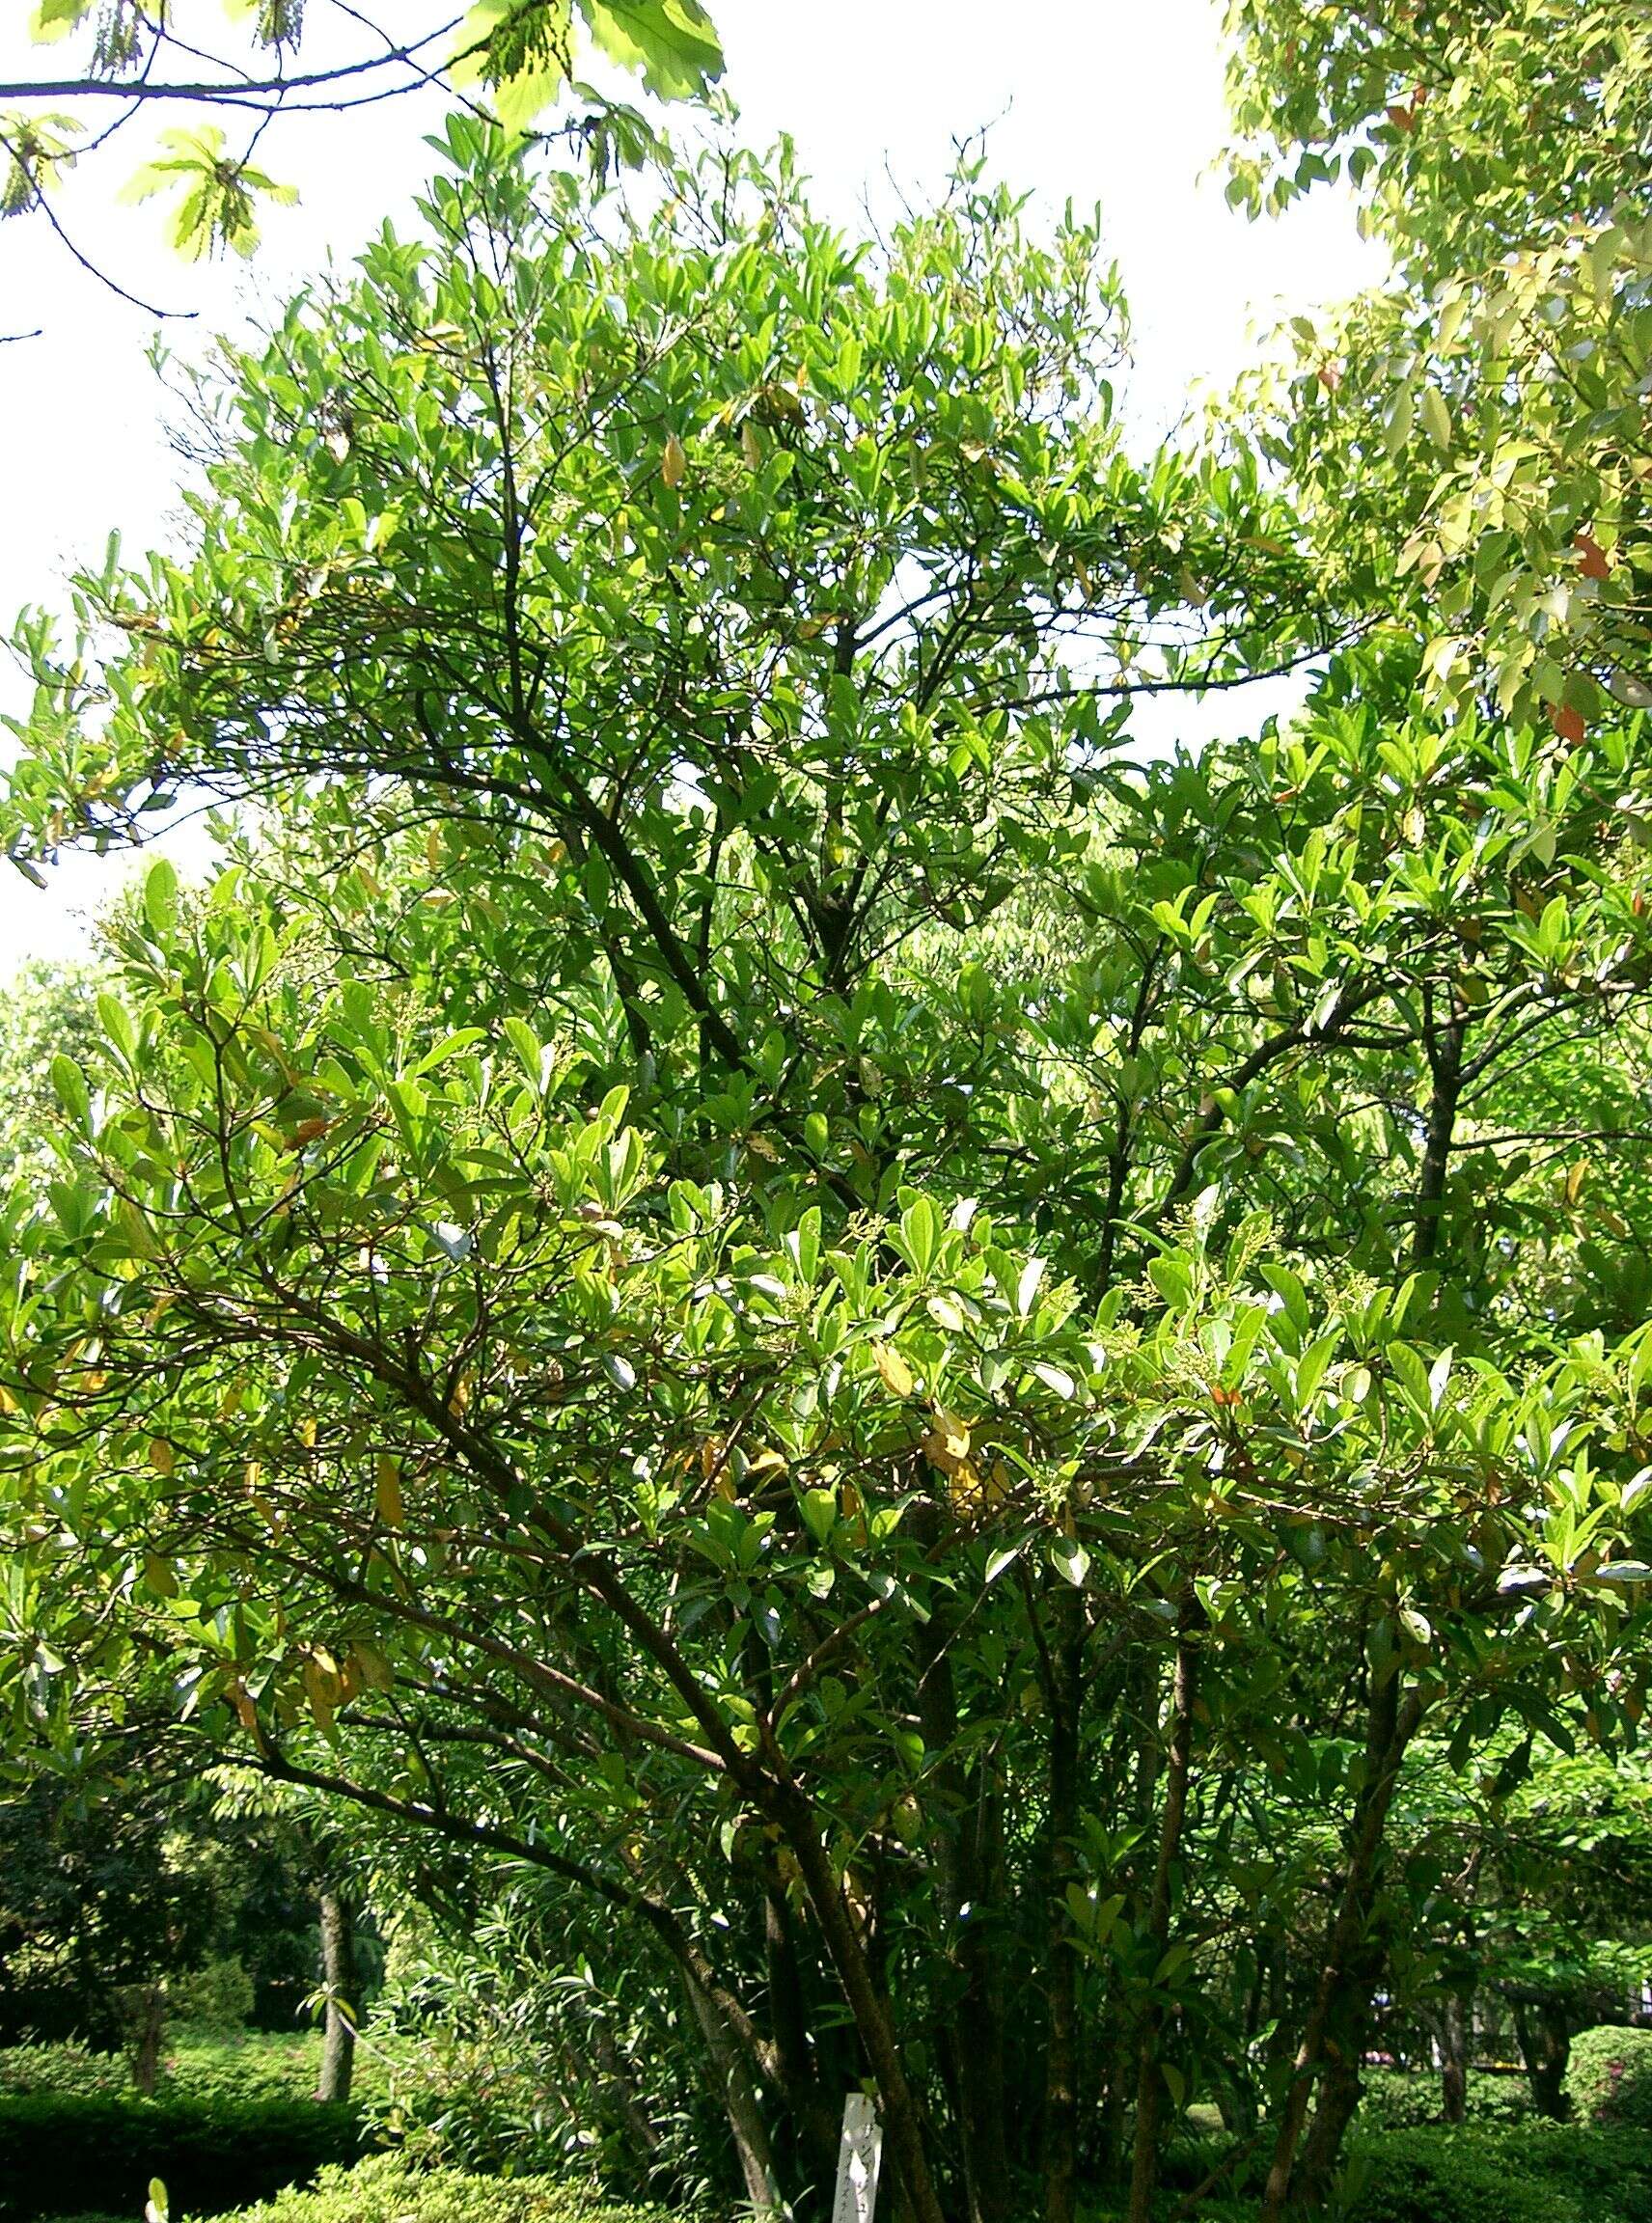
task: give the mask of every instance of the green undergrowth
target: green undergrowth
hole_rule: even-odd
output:
[[[682,2218],[662,2209],[620,2202],[590,2186],[544,2178],[487,2178],[451,2170],[416,2171],[399,2156],[381,2154],[349,2168],[326,2168],[310,2189],[285,2191],[261,2205],[239,2211],[233,2223],[684,2223]]]
[[[230,2036],[182,2030],[171,2037],[163,2052],[156,2098],[240,2101],[311,2099],[314,2094],[322,2054],[318,2031],[250,2032]],[[0,2049],[0,2104],[9,2095],[53,2093],[81,2097],[131,2095],[133,2089],[126,2058],[121,2052],[98,2052],[73,2043],[27,2044]],[[356,2056],[352,2096],[360,2100],[376,2096],[388,2082],[389,2069],[381,2055],[360,2045]]]

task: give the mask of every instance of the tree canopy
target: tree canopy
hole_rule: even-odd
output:
[[[1381,1995],[1441,2016],[1482,1932],[1514,2005],[1535,2017],[1593,1982],[1544,1817],[1559,1762],[1634,1786],[1651,1572],[1645,1159],[1652,728],[1610,678],[1637,619],[1609,593],[1547,720],[1540,680],[1439,682],[1446,569],[1401,559],[1421,514],[1413,448],[1337,428],[1387,405],[1387,356],[1264,395],[1209,439],[1140,454],[1121,429],[1124,303],[1090,222],[1039,229],[977,164],[880,241],[817,221],[789,161],[721,149],[615,191],[461,116],[421,220],[200,374],[190,548],[81,577],[68,622],[21,621],[36,692],[5,809],[15,862],[138,836],[186,789],[258,807],[205,886],[157,862],[113,939],[96,1050],[55,1058],[56,1166],[12,1188],[0,1308],[0,1472],[10,1552],[0,1675],[15,1765],[97,1777],[159,1734],[375,1818],[437,1900],[482,1895],[580,1981],[580,2010],[651,2062],[693,2045],[747,2198],[761,2209],[825,2199],[842,2089],[868,2082],[912,2214],[1003,2223],[1031,2179],[1050,2223],[1072,2223],[1084,2179],[1114,2177],[1147,2223],[1167,2130],[1194,2100],[1218,2102],[1269,2219],[1329,2198]],[[1303,709],[1245,741],[1133,750],[1133,697],[1219,690],[1307,666]],[[1312,137],[1273,11],[1241,15],[1241,128]],[[1358,136],[1369,87],[1335,42],[1285,50]],[[1632,1792],[1596,1841],[1640,1842]],[[1488,593],[1483,641],[1531,613]],[[1550,394],[1497,386],[1541,430]],[[625,2123],[636,2093],[591,2070]]]

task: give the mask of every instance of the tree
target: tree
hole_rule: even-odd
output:
[[[512,130],[529,127],[571,86],[590,110],[572,131],[586,140],[599,172],[615,159],[634,160],[649,135],[641,115],[573,84],[575,48],[582,33],[604,57],[637,72],[647,90],[666,98],[702,97],[722,72],[722,57],[714,27],[698,0],[482,0],[454,14],[444,6],[391,24],[346,9],[350,36],[343,45],[306,23],[303,0],[226,0],[215,41],[211,9],[180,12],[158,0],[38,0],[29,29],[40,44],[69,42],[69,63],[0,87],[0,217],[33,214],[49,225],[80,261],[50,199],[65,173],[98,156],[140,118],[167,120],[151,155],[124,184],[125,200],[170,199],[169,236],[179,252],[195,260],[227,250],[249,257],[258,246],[261,204],[291,202],[298,192],[254,164],[253,155],[272,126],[298,115],[347,115],[441,85],[462,93],[477,114],[492,114]]]
[[[426,211],[431,245],[382,239],[349,287],[307,297],[200,397],[213,441],[192,554],[81,581],[73,641],[22,627],[39,692],[7,808],[14,855],[126,837],[180,782],[278,806],[280,822],[198,893],[157,864],[120,941],[96,1094],[65,1060],[61,1178],[9,1204],[0,1443],[14,1558],[6,1697],[44,1766],[175,1695],[211,1749],[374,1815],[427,1856],[537,1875],[617,1997],[651,1962],[654,2027],[694,2027],[749,2200],[821,2197],[842,2088],[871,2085],[913,2213],[1001,2223],[1017,2169],[1036,2171],[1051,2223],[1071,2223],[1082,2172],[1126,2162],[1141,2223],[1170,2116],[1214,2092],[1267,2156],[1266,2213],[1328,2194],[1386,1962],[1394,1807],[1426,1740],[1465,1769],[1503,1737],[1628,1739],[1641,1699],[1644,1319],[1585,1317],[1632,1231],[1573,1276],[1578,1199],[1512,1116],[1539,1100],[1566,1166],[1646,1020],[1645,860],[1618,829],[1647,796],[1646,722],[1629,715],[1569,751],[1485,707],[1448,722],[1424,698],[1418,651],[1331,597],[1286,499],[1245,448],[1133,458],[1113,405],[1120,304],[1084,224],[1038,241],[976,172],[875,252],[813,222],[789,176],[730,152],[603,206],[462,121]],[[1311,657],[1326,666],[1296,729],[1134,766],[1119,757],[1133,690],[1214,688]],[[1588,1130],[1603,1184],[1638,1159],[1636,1133]]]
[[[50,1059],[61,1054],[80,1061],[89,1056],[96,1034],[95,975],[90,968],[56,968],[38,964],[20,969],[0,1002],[0,1101],[6,1108],[0,1122],[0,1177],[10,1179],[25,1168],[43,1169],[50,1156],[47,1133],[55,1115],[56,1100],[49,1082]]]
[[[1326,548],[1369,572],[1428,636],[1428,674],[1440,700],[1465,705],[1490,688],[1503,715],[1545,722],[1569,740],[1620,705],[1652,702],[1647,616],[1649,456],[1642,398],[1652,351],[1645,288],[1652,248],[1645,159],[1652,42],[1643,9],[1615,0],[1581,12],[1547,0],[1393,10],[1233,0],[1230,85],[1238,140],[1230,197],[1254,211],[1343,176],[1359,192],[1366,224],[1393,250],[1394,285],[1318,324],[1299,320],[1293,370],[1278,401],[1275,441],[1320,519]]]

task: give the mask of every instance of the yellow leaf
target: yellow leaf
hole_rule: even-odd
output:
[[[682,483],[687,472],[686,451],[675,430],[667,439],[662,458],[661,475],[666,487],[675,489]]]
[[[969,1468],[970,1432],[966,1423],[944,1410],[936,1408],[933,1427],[921,1439],[921,1447],[933,1465],[949,1476],[957,1476]],[[977,1475],[975,1486],[980,1487]]]
[[[894,1396],[903,1398],[911,1394],[915,1385],[913,1373],[905,1360],[893,1345],[880,1342],[872,1345],[872,1355],[874,1363],[885,1385]]]
[[[359,1640],[352,1648],[346,1664],[363,1687],[379,1691],[388,1691],[394,1686],[394,1670],[388,1658],[377,1645],[366,1640]]]
[[[977,1468],[967,1458],[956,1464],[949,1472],[949,1497],[955,1511],[966,1517],[974,1516],[981,1511],[989,1496],[988,1488]]]
[[[152,1469],[164,1476],[169,1475],[174,1471],[175,1460],[174,1447],[168,1440],[157,1436],[150,1441],[148,1447],[149,1460]]]
[[[380,1454],[376,1466],[375,1505],[378,1517],[387,1526],[399,1529],[404,1523],[404,1504],[401,1490],[399,1460],[388,1454]]]
[[[313,1716],[318,1728],[325,1734],[330,1731],[339,1695],[338,1678],[315,1659],[304,1661],[301,1679]]]

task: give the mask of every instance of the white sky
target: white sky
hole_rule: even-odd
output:
[[[761,142],[789,129],[816,184],[818,205],[843,226],[893,206],[891,178],[921,191],[945,178],[954,139],[989,124],[992,170],[1050,209],[1098,202],[1132,303],[1137,367],[1129,384],[1133,417],[1157,432],[1173,424],[1196,381],[1222,381],[1243,363],[1252,318],[1346,294],[1379,275],[1375,252],[1358,239],[1347,203],[1320,195],[1280,223],[1251,225],[1227,209],[1212,165],[1225,130],[1215,5],[1199,0],[712,0],[747,137]],[[132,555],[169,534],[177,466],[160,434],[161,396],[144,356],[155,324],[79,270],[36,218],[0,228],[0,332],[42,325],[43,337],[0,346],[0,638],[22,604],[59,602],[63,576],[119,526]],[[275,306],[291,284],[328,257],[348,260],[384,215],[404,209],[429,159],[420,141],[441,113],[435,100],[422,112],[403,100],[353,118],[283,124],[262,141],[260,162],[303,185],[301,206],[269,215],[264,248],[251,268],[181,264],[161,242],[161,205],[117,208],[113,194],[153,137],[142,118],[57,204],[75,243],[146,301],[199,314],[165,330],[179,355]],[[105,899],[123,864],[75,858],[40,892],[0,861],[0,982],[28,957],[72,955],[86,947],[87,914]],[[1214,705],[1163,704],[1164,739],[1256,724],[1269,702],[1251,689]],[[0,79],[35,76],[66,50],[29,47],[14,0],[0,35]],[[16,671],[0,663],[0,711],[23,707]],[[311,0],[312,40],[328,38],[323,0]],[[400,23],[426,11],[389,0],[379,12]]]

